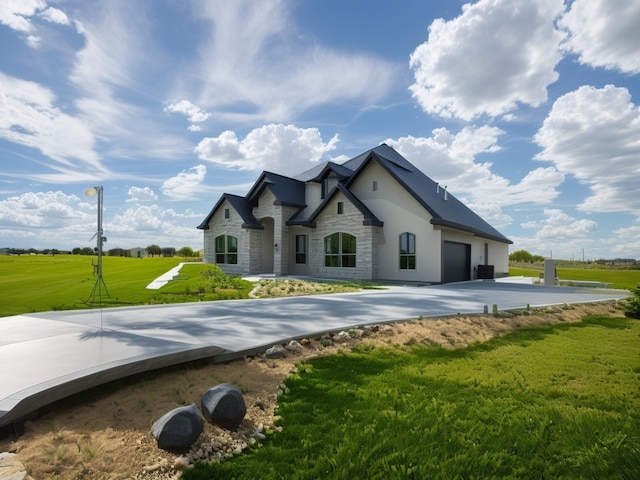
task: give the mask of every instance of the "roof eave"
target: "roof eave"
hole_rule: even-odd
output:
[[[439,218],[432,218],[429,222],[433,225],[443,226],[466,232],[474,234],[476,236],[487,239],[497,241],[501,243],[509,244],[513,244],[513,241],[509,240],[508,238],[497,235],[495,235],[485,232],[454,222],[446,220]]]

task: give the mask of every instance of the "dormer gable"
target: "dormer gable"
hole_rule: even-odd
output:
[[[260,176],[246,196],[247,203],[253,208],[258,207],[258,201],[265,189],[269,189],[275,198],[274,205],[292,206],[300,208],[305,206],[305,189],[304,182],[292,178],[266,171],[263,171]]]

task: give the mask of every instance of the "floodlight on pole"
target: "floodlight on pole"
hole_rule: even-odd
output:
[[[91,198],[95,197],[97,194],[97,230],[95,235],[96,239],[97,265],[94,265],[94,274],[97,278],[92,291],[87,302],[95,303],[96,295],[98,296],[98,302],[102,304],[102,288],[103,286],[108,298],[110,296],[102,275],[102,265],[103,243],[107,240],[103,235],[102,221],[103,215],[103,186],[95,186],[86,189],[84,193],[86,197]]]

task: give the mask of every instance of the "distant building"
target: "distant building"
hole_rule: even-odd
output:
[[[147,257],[147,253],[145,248],[138,247],[129,249],[130,255],[133,258],[143,258]]]
[[[204,261],[218,264],[226,273],[249,274],[302,275],[325,278],[408,281],[443,283],[508,275],[508,247],[512,242],[389,146],[382,144],[342,164],[326,162],[292,178],[264,171],[245,197],[224,193],[198,228],[204,230]]]

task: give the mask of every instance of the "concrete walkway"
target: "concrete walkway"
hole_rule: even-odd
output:
[[[195,263],[202,264],[202,262],[181,262],[176,266],[154,280],[146,286],[146,289],[150,289],[154,290],[159,289],[170,281],[178,275],[183,265],[188,264]]]
[[[558,304],[595,302],[624,298],[629,292],[562,287],[549,287],[488,281],[478,281],[427,287],[391,287],[385,290],[368,290],[356,293],[269,299],[242,300],[40,313],[0,318],[0,427],[10,425],[51,402],[98,385],[137,373],[206,357],[221,361],[259,351],[275,343],[354,326],[423,317],[433,317],[464,313],[482,313],[484,305],[496,304],[500,310]]]

